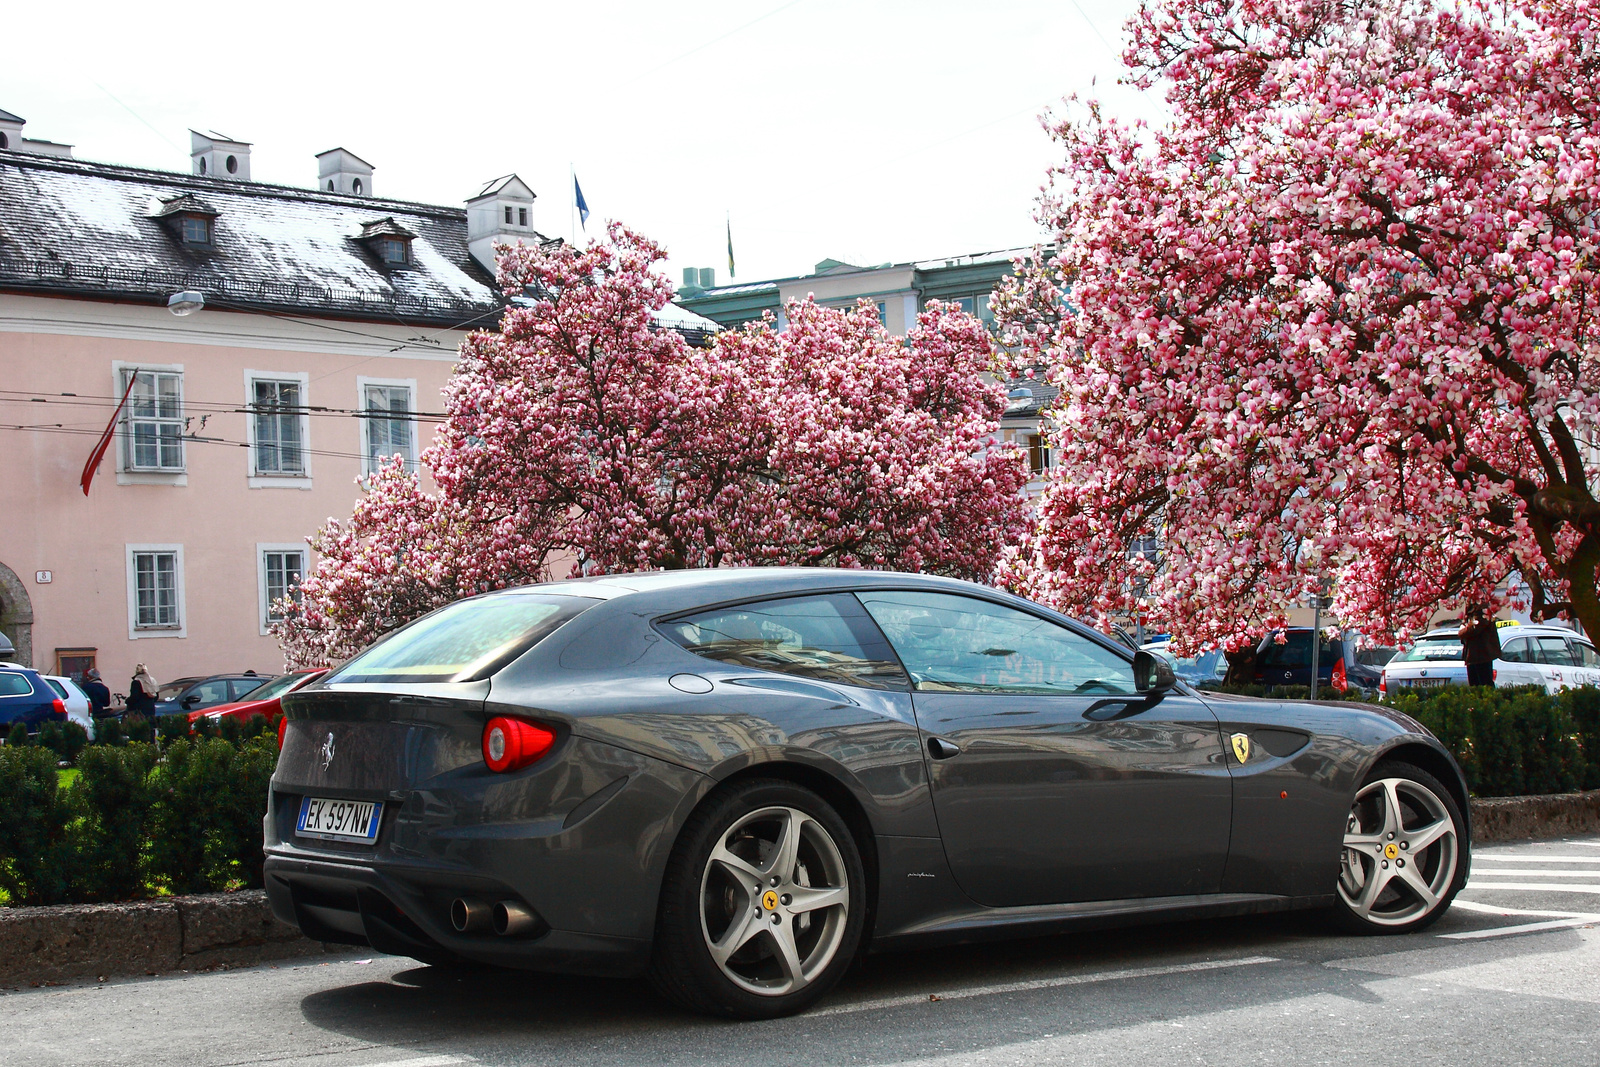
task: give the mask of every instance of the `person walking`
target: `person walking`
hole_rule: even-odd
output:
[[[90,714],[92,719],[97,719],[105,716],[111,703],[111,694],[109,688],[102,682],[99,670],[91,667],[84,675],[83,689],[91,704]]]
[[[1498,635],[1498,627],[1484,604],[1470,604],[1458,634],[1462,647],[1462,657],[1467,669],[1467,685],[1472,686],[1493,686],[1495,682],[1493,662],[1500,657],[1502,650]]]
[[[159,687],[144,663],[137,663],[134,675],[131,680],[126,705],[126,714],[148,716],[152,714],[155,704],[155,700]]]

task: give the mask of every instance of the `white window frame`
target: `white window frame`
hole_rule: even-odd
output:
[[[410,392],[410,411],[413,416],[407,423],[409,442],[408,470],[415,471],[418,463],[419,446],[416,416],[418,409],[418,391],[416,379],[398,379],[358,376],[356,410],[365,413],[367,400],[366,396],[368,387],[405,388]],[[369,419],[364,415],[358,419],[358,451],[361,456],[363,476],[371,476],[376,470],[368,445]]]
[[[247,369],[243,372],[246,415],[248,484],[251,489],[272,488],[284,488],[309,490],[313,487],[311,455],[309,413],[303,410],[299,415],[302,456],[302,471],[295,473],[260,472],[256,467],[257,453],[255,405],[255,383],[260,382],[293,382],[298,384],[302,408],[309,408],[309,372],[287,372]]]
[[[154,485],[174,487],[187,487],[187,444],[180,444],[183,454],[183,468],[175,470],[134,470],[131,461],[129,436],[126,430],[127,413],[126,409],[119,415],[116,447],[113,451],[117,485]],[[136,371],[177,374],[180,378],[179,390],[180,412],[184,410],[185,397],[184,364],[146,364],[115,359],[112,363],[113,379],[113,395],[120,400],[127,386],[126,374]]]
[[[125,564],[127,587],[128,633],[130,640],[157,638],[186,638],[188,618],[186,609],[184,548],[182,544],[130,544],[125,544]],[[138,594],[136,556],[147,553],[169,553],[174,555],[178,625],[174,627],[145,627],[138,624]]]
[[[299,553],[302,561],[302,582],[311,569],[310,547],[304,542],[291,543],[256,543],[256,554],[258,577],[258,615],[259,631],[262,636],[269,636],[272,621],[270,617],[271,600],[268,593],[268,574],[267,557],[269,553]]]

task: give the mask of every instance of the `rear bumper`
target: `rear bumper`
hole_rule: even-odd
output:
[[[490,903],[505,899],[532,906],[509,889],[459,872],[434,872],[392,868],[372,863],[351,863],[286,857],[269,853],[265,869],[266,889],[274,915],[316,940],[368,946],[380,952],[436,962],[457,959],[521,969],[603,976],[630,976],[641,972],[649,960],[650,942],[640,939],[552,928],[541,918],[525,936],[502,936],[489,931],[458,933],[450,922],[450,904],[456,897],[470,897]]]

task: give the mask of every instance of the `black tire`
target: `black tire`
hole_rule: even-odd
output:
[[[1466,821],[1454,796],[1436,777],[1421,768],[1399,761],[1384,761],[1372,769],[1353,800],[1342,851],[1332,918],[1344,931],[1359,934],[1400,934],[1421,931],[1439,920],[1465,884],[1471,861]],[[1383,812],[1398,802],[1399,821],[1388,821]],[[1428,836],[1447,819],[1448,823],[1436,838]]]
[[[752,779],[721,788],[706,798],[686,822],[667,865],[658,912],[649,980],[667,1000],[694,1012],[745,1019],[773,1018],[802,1011],[828,992],[851,965],[861,942],[868,902],[860,850],[843,818],[824,800],[809,789],[782,780]],[[789,871],[779,874],[785,829],[792,826],[795,840]],[[720,964],[713,954],[713,942],[740,946]],[[748,875],[739,875],[713,852],[734,862],[750,857]],[[816,901],[839,900],[809,910],[808,894]],[[789,946],[791,965],[783,963],[785,942]]]

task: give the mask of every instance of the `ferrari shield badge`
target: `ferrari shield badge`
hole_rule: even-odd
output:
[[[1249,735],[1245,733],[1236,733],[1231,736],[1231,744],[1234,753],[1241,764],[1247,762],[1250,752],[1251,744]]]

